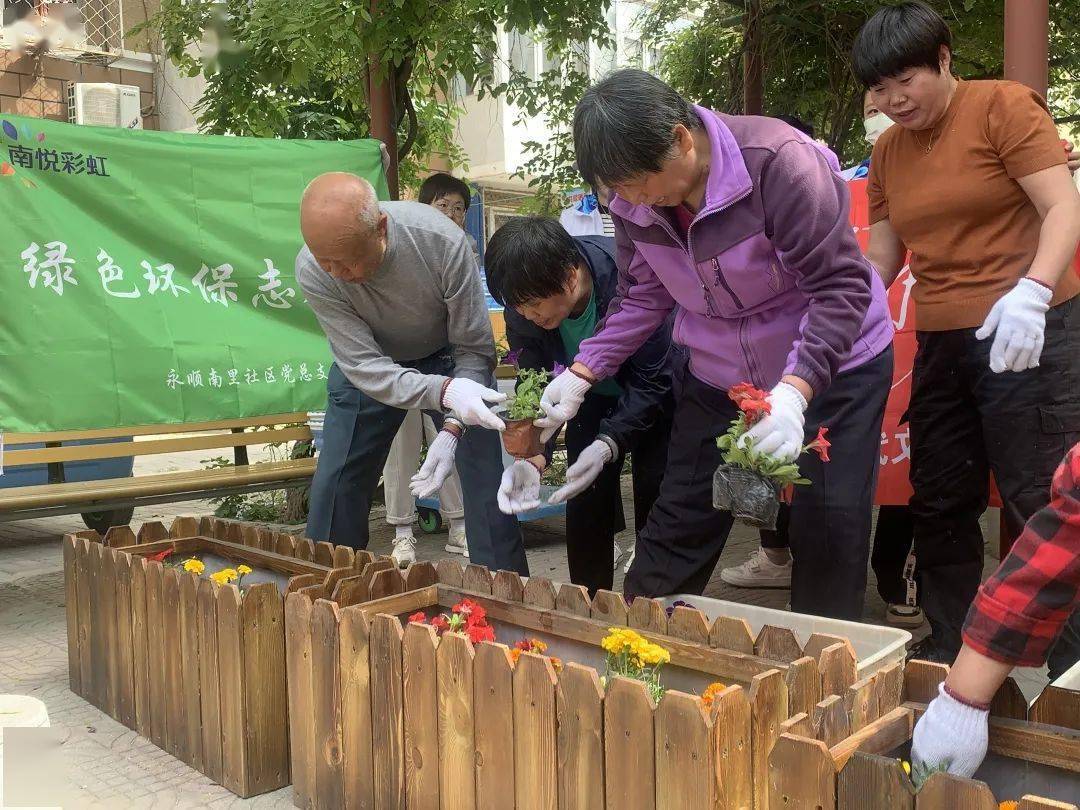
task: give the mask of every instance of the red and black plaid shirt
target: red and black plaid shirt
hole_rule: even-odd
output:
[[[987,657],[1021,666],[1039,666],[1044,663],[1051,645],[1074,610],[1080,607],[1080,443],[1071,449],[1054,475],[1050,503],[1029,520],[1021,536],[994,574],[982,585],[968,614],[963,635],[965,644]]]

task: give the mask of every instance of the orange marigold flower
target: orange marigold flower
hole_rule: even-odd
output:
[[[707,708],[711,708],[715,698],[718,694],[726,688],[725,684],[718,682],[714,682],[707,687],[702,694],[702,701]]]

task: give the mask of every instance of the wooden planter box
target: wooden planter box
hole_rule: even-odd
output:
[[[363,573],[352,566],[373,563],[371,555],[234,523],[178,517],[169,531],[159,522],[144,525],[136,535],[126,527],[111,530],[100,543],[94,531],[65,536],[63,544],[69,655],[69,678],[72,691],[233,792],[244,797],[281,788],[290,782],[284,639],[284,593],[272,582],[246,586],[243,593],[234,585],[218,586],[209,580],[146,558],[171,547],[178,554],[209,552],[290,577],[286,593],[315,585],[332,590]],[[245,544],[187,534],[205,529],[211,535],[246,540]]]
[[[829,644],[823,673],[820,660],[805,656],[788,662],[760,657],[744,624],[718,619],[711,627],[697,610],[679,607],[668,617],[659,602],[639,598],[629,609],[620,595],[601,591],[591,602],[584,589],[532,577],[526,584],[515,574],[442,561],[437,568],[415,565],[405,576],[390,570],[377,572],[366,595],[359,585],[352,599],[320,599],[317,586],[288,596],[285,609],[294,803],[301,807],[586,809],[767,808],[768,754],[778,736],[805,723],[820,701],[823,681],[846,691],[854,677],[854,654],[843,650],[843,643]],[[641,683],[616,677],[603,688],[595,668],[604,658],[599,643],[612,625],[630,625],[672,653],[662,680],[670,689],[656,706]],[[548,658],[525,653],[514,666],[507,645],[486,642],[475,645],[456,633],[437,638],[431,626],[404,623],[414,611],[446,612],[465,595],[483,604],[498,637],[511,644],[525,636],[542,638],[566,664],[557,674]],[[899,706],[902,674],[898,664],[873,679],[877,703]],[[707,712],[698,694],[713,680],[729,684]],[[778,634],[762,632],[765,647]],[[373,591],[394,594],[368,601]]]
[[[877,718],[852,710],[834,712],[830,723],[810,723],[781,734],[769,757],[769,807],[796,810],[862,810],[869,807],[896,810],[997,810],[1000,800],[1020,801],[1020,810],[1078,810],[1076,805],[1065,802],[1080,799],[1080,693],[1049,687],[1029,708],[1011,678],[1000,690],[991,709],[988,759],[979,773],[995,784],[997,795],[986,782],[940,774],[932,775],[917,793],[897,757],[908,759],[912,728],[949,670],[945,666],[917,661],[909,662],[904,679],[904,705]],[[1043,793],[1052,793],[1054,798],[1038,798]]]

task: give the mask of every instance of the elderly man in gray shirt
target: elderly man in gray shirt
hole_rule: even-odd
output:
[[[506,399],[494,389],[495,346],[477,267],[463,231],[444,215],[427,205],[410,202],[378,202],[370,183],[352,174],[330,173],[317,177],[305,191],[301,206],[301,228],[305,243],[296,260],[296,278],[328,338],[334,361],[329,374],[324,443],[311,489],[307,537],[363,548],[368,544],[368,513],[391,444],[408,408],[423,408],[442,427],[412,485],[421,496],[436,491],[456,463],[462,485],[470,560],[492,568],[529,573],[517,519],[502,514],[495,503],[503,468],[498,432],[503,422],[489,407]]]

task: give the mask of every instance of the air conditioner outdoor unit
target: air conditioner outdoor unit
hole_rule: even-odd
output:
[[[89,83],[80,82],[68,84],[69,123],[98,126],[117,127],[132,129],[143,129],[141,110],[139,87],[112,83]]]

